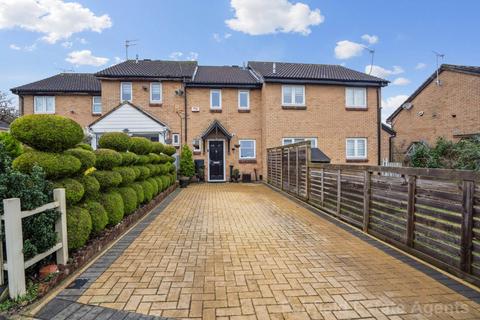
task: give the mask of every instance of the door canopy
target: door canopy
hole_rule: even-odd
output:
[[[223,139],[227,140],[228,149],[228,153],[230,153],[230,142],[233,136],[221,123],[220,121],[216,120],[214,120],[202,134],[201,137],[203,143],[203,147],[202,150],[205,150],[205,141],[209,139]]]

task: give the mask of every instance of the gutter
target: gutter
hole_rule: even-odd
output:
[[[379,82],[357,81],[347,81],[325,80],[303,79],[291,79],[269,78],[265,78],[264,76],[263,81],[269,83],[275,83],[298,84],[317,84],[340,85],[344,85],[352,87],[358,86],[363,87],[369,86],[380,87],[386,86],[389,82]]]

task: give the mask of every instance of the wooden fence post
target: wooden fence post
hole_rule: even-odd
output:
[[[371,191],[371,174],[368,170],[364,172],[364,191],[363,189],[364,196],[363,217],[363,230],[364,232],[368,232],[369,220],[370,207]]]
[[[66,204],[65,193],[65,189],[60,188],[58,189],[54,189],[53,193],[54,201],[58,202],[60,206],[56,209],[59,211],[60,215],[59,220],[58,218],[55,225],[55,229],[62,244],[62,248],[56,252],[56,256],[57,264],[67,265],[68,259],[68,250],[67,229]]]
[[[407,247],[413,247],[414,227],[414,220],[415,204],[416,182],[416,176],[407,176],[408,182],[408,196],[407,211],[406,234],[406,239],[405,239]]]
[[[284,190],[283,181],[283,148],[281,148],[280,151],[280,186],[281,190]]]
[[[461,236],[460,259],[460,269],[468,273],[471,273],[472,257],[473,217],[473,201],[475,189],[475,185],[473,181],[463,180],[463,202],[462,215]]]
[[[296,193],[298,197],[300,194],[300,186],[299,188],[300,177],[301,173],[300,175],[301,168],[299,165],[299,146],[295,147],[296,163]]]
[[[341,210],[341,170],[337,170],[337,215],[340,216]]]
[[[324,207],[324,170],[322,167],[321,172],[321,206]]]
[[[306,196],[307,202],[309,201],[310,197],[311,184],[310,173],[311,152],[311,148],[309,144],[306,148]]]
[[[8,279],[9,287],[9,294],[12,299],[15,299],[26,294],[25,275],[25,269],[23,249],[22,223],[21,208],[21,203],[19,198],[12,198],[3,200],[4,209],[5,229],[7,260]]]

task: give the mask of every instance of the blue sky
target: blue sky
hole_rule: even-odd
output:
[[[370,63],[370,55],[363,45],[375,49],[374,73],[394,82],[383,90],[384,118],[435,70],[435,57],[432,50],[445,54],[444,63],[480,65],[479,19],[480,1],[440,1],[328,0],[323,1],[295,0],[223,0],[201,1],[197,0],[129,1],[110,0],[69,2],[60,0],[0,0],[0,52],[2,64],[0,82],[0,90],[5,91],[12,87],[34,81],[67,70],[79,72],[94,72],[117,62],[125,56],[123,44],[125,39],[139,39],[138,44],[130,49],[130,57],[158,59],[184,59],[197,58],[202,65],[240,65],[247,60],[268,60],[336,64],[363,71]]]

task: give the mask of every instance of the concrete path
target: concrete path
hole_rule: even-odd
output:
[[[208,319],[469,319],[480,319],[479,293],[358,232],[328,218],[317,215],[302,205],[261,184],[202,184],[192,186],[174,194],[128,234],[66,289],[53,301],[67,301],[72,311],[69,316],[57,319],[84,319],[75,312],[88,305],[89,311],[113,313],[102,309],[132,312],[117,319],[143,319],[140,314],[162,317]],[[39,314],[44,318],[51,315],[45,307]]]

